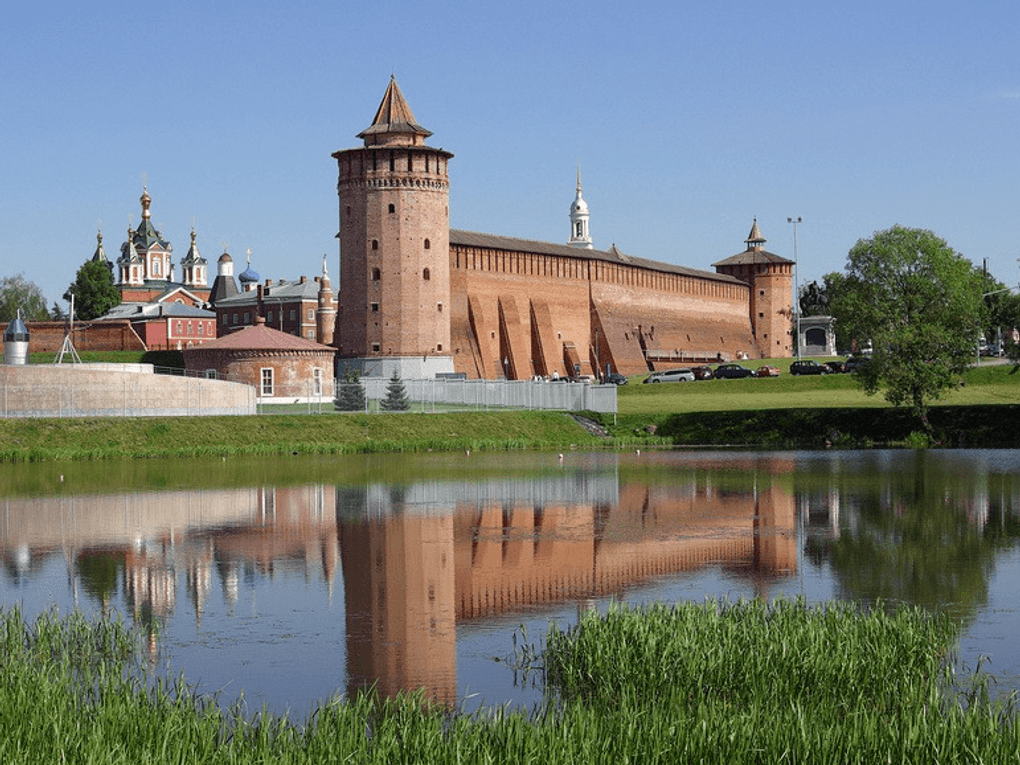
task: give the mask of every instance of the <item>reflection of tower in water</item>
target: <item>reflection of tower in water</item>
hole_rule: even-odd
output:
[[[449,514],[405,515],[397,504],[389,516],[349,520],[339,517],[337,526],[345,587],[348,689],[351,694],[374,685],[382,696],[393,696],[397,691],[423,688],[429,698],[453,707],[457,700],[454,590],[453,517]]]

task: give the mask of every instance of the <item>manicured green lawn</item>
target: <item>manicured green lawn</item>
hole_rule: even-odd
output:
[[[643,376],[632,377],[628,384],[619,388],[618,407],[619,415],[761,410],[794,408],[889,407],[882,395],[868,396],[862,392],[851,374],[794,377],[789,374],[790,359],[776,359],[743,363],[751,369],[766,363],[779,367],[783,372],[779,378],[753,378],[698,381],[693,383],[642,384]],[[1010,375],[1011,365],[984,365],[969,370],[964,379],[966,383],[937,404],[961,406],[989,404],[1020,404],[1020,374]]]

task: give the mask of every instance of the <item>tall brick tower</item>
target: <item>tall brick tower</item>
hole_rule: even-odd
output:
[[[745,241],[747,247],[745,251],[713,264],[717,272],[732,275],[749,285],[749,314],[757,355],[762,358],[786,358],[792,356],[792,334],[791,330],[792,304],[791,298],[793,261],[764,250],[765,240],[755,219],[748,237]]]
[[[357,136],[365,141],[362,147],[333,152],[339,168],[340,262],[338,305],[334,338],[341,370],[353,367],[363,375],[389,377],[396,371],[403,379],[428,378],[455,371],[451,354],[448,184],[448,162],[453,154],[424,144],[431,132],[418,125],[394,78],[391,79],[371,125]]]

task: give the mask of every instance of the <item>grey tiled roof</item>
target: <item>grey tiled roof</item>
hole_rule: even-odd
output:
[[[319,283],[312,279],[303,282],[282,280],[267,287],[263,287],[262,303],[293,302],[299,300],[316,300],[318,295]],[[258,301],[258,290],[248,290],[216,300],[217,307],[255,305]]]
[[[102,316],[97,318],[96,321],[120,319],[127,319],[132,320],[154,318],[215,318],[215,312],[176,302],[162,303],[139,303],[129,302],[115,306]]]

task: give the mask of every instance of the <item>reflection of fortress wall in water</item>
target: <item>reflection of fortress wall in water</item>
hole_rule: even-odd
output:
[[[433,697],[452,704],[456,698],[456,620],[511,611],[522,606],[547,604],[607,594],[658,576],[717,564],[748,572],[787,573],[796,569],[793,500],[781,487],[729,493],[683,475],[669,486],[621,485],[615,466],[596,473],[560,469],[549,475],[519,479],[494,479],[476,483],[424,482],[401,487],[337,487],[335,497],[322,486],[16,500],[0,503],[5,515],[0,546],[9,571],[26,576],[44,555],[63,554],[79,580],[86,562],[115,551],[124,568],[118,584],[136,615],[157,617],[177,609],[177,573],[185,572],[187,594],[199,619],[217,577],[228,608],[236,601],[243,573],[251,567],[273,577],[277,572],[318,570],[331,587],[340,555],[346,600],[348,674],[351,689],[376,681],[382,693],[425,686]]]
[[[778,487],[751,494],[710,494],[693,486],[655,487],[633,484],[622,487],[617,505],[549,505],[542,507],[488,503],[469,513],[458,507],[456,523],[458,618],[469,618],[528,605],[580,597],[599,597],[661,575],[693,570],[709,565],[751,566],[757,574],[787,574],[796,571],[797,556],[793,497]]]
[[[748,569],[748,574],[791,574],[797,569],[794,498],[778,486],[757,491],[729,494],[691,485],[656,487],[632,484],[620,488],[615,472],[584,481],[585,495],[570,503],[575,478],[568,473],[554,477],[489,483],[485,492],[442,483],[394,488],[338,489],[337,513],[347,608],[349,693],[374,682],[386,696],[402,689],[425,688],[431,697],[452,705],[456,699],[456,621],[512,611],[522,607],[604,595],[658,576],[716,564]],[[452,515],[445,503],[460,498]]]

